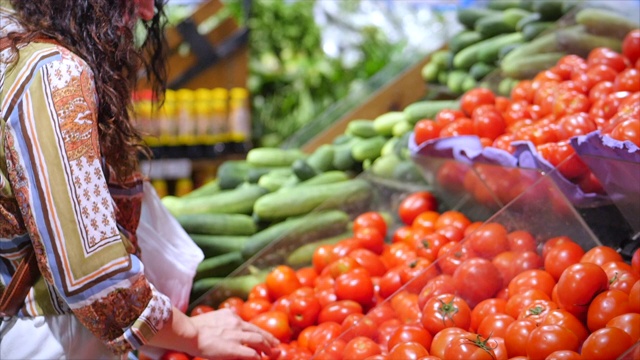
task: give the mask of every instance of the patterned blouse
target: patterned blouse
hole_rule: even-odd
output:
[[[33,244],[42,276],[30,291],[18,316],[27,317],[73,313],[85,326],[117,354],[123,354],[144,344],[169,320],[172,307],[169,299],[158,291],[145,278],[134,235],[140,212],[141,186],[139,179],[131,179],[133,186],[127,189],[111,186],[111,179],[102,168],[96,115],[97,101],[92,71],[82,59],[60,45],[36,42],[20,48],[18,64],[6,65],[11,49],[0,52],[0,289],[7,284],[29,245]],[[21,28],[10,16],[12,12],[5,1],[0,1],[0,37]]]

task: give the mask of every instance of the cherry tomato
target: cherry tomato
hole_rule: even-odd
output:
[[[622,52],[625,57],[627,57],[632,64],[636,62],[640,57],[640,29],[634,29],[627,34],[623,40],[622,48]]]
[[[347,256],[348,254],[346,251],[341,257],[326,266],[323,270],[320,276],[329,276],[334,279],[355,269],[363,267],[353,258]],[[345,250],[350,252],[356,249],[355,248],[353,250],[347,249]]]
[[[434,233],[423,235],[421,235],[419,231],[416,231],[413,238],[412,237],[411,244],[413,245],[418,257],[424,258],[433,262],[437,259],[438,252],[442,246],[450,241],[446,236],[439,233]]]
[[[567,243],[554,246],[547,254],[544,260],[544,267],[547,272],[553,276],[556,281],[559,279],[563,271],[571,265],[579,263],[585,253],[581,246],[573,242],[567,242]]]
[[[449,327],[440,331],[434,335],[431,346],[429,350],[430,354],[439,358],[443,360],[446,346],[450,343],[455,339],[469,335],[470,333],[467,331],[457,327]]]
[[[537,328],[536,323],[527,319],[519,319],[521,320],[516,320],[507,326],[504,337],[508,355],[511,359],[516,356],[522,356],[526,355],[526,347],[530,333]]]
[[[569,114],[559,118],[557,125],[557,135],[559,140],[563,140],[568,139],[574,136],[583,135],[587,134],[597,129],[595,122],[590,118],[588,113],[584,112],[578,112]]]
[[[411,225],[418,215],[426,211],[437,211],[438,207],[438,201],[432,193],[428,191],[418,191],[410,194],[401,201],[398,208],[398,213],[401,220],[405,225]]]
[[[616,359],[631,347],[633,344],[631,337],[624,331],[618,328],[612,327],[605,327],[592,332],[587,338],[582,345],[581,354],[585,359]]]
[[[589,112],[591,104],[587,96],[577,91],[559,91],[553,102],[553,114],[558,118],[568,115],[579,113],[585,113]],[[615,79],[615,72],[612,72],[610,81]]]
[[[495,341],[481,337],[480,335],[473,335],[471,334],[463,337],[456,338],[445,347],[444,356],[445,359],[458,360],[492,360],[496,359],[496,355],[492,349],[495,345]]]
[[[531,359],[544,359],[555,351],[564,350],[578,351],[580,344],[576,335],[570,331],[570,330],[558,325],[541,325],[531,331],[526,347],[527,356]]]
[[[636,119],[628,119],[619,123],[615,126],[611,132],[610,136],[615,139],[621,141],[630,141],[640,148],[640,120]]]
[[[511,96],[512,101],[524,101],[528,103],[532,103],[533,99],[534,89],[532,89],[532,80],[522,80],[515,85],[511,91],[510,98]]]
[[[482,105],[473,111],[472,117],[474,128],[474,133],[480,137],[489,139],[491,141],[495,140],[498,136],[504,133],[506,128],[506,123],[501,113],[496,109],[494,105]],[[483,111],[483,107],[489,107],[492,111]]]
[[[347,342],[342,353],[343,359],[363,360],[371,356],[377,355],[381,353],[380,346],[376,342],[369,338],[363,336],[359,336],[354,338]]]
[[[422,313],[419,307],[418,302],[418,295],[404,290],[402,290],[391,298],[391,305],[397,315],[399,320],[404,323],[420,323],[422,317]]]
[[[615,87],[612,81],[603,81],[598,83],[591,88],[589,92],[589,99],[592,104],[598,100],[606,98],[610,94],[614,91]]]
[[[387,225],[385,220],[383,216],[378,212],[373,211],[369,211],[359,215],[354,219],[353,224],[353,232],[356,233],[360,230],[366,228],[372,227],[379,231],[382,234],[387,235]]]
[[[475,88],[470,90],[463,94],[460,100],[461,109],[467,116],[471,116],[474,109],[482,105],[488,104],[495,105],[495,94],[491,90],[484,88]]]
[[[623,55],[615,51],[605,47],[599,47],[591,50],[588,55],[587,60],[587,65],[591,67],[595,65],[603,65],[607,66],[617,72],[624,70],[628,66],[627,59],[625,59]]]
[[[475,134],[475,128],[474,124],[472,120],[468,118],[459,118],[453,122],[443,127],[440,132],[439,137],[443,138],[455,136],[466,135],[471,135]]]
[[[388,343],[388,348],[393,349],[397,344],[409,342],[415,342],[420,344],[426,349],[430,349],[433,338],[430,332],[426,330],[418,324],[403,324],[390,336]]]
[[[347,316],[351,314],[356,313],[362,314],[363,310],[362,306],[358,303],[354,301],[350,300],[338,300],[328,304],[322,308],[318,316],[318,323],[333,322],[341,324]]]
[[[595,85],[601,82],[608,81],[615,81],[618,72],[610,66],[603,64],[599,64],[595,65],[592,65],[588,68],[586,73],[587,77],[587,88],[590,89]]]
[[[335,260],[336,258],[333,252],[334,244],[323,244],[318,247],[314,252],[312,258],[312,264],[317,273],[321,274],[325,267]]]
[[[457,267],[453,275],[454,286],[457,288],[457,294],[461,297],[468,303],[470,307],[474,307],[481,301],[493,297],[503,287],[503,281],[499,271],[491,261],[481,258],[473,258],[465,261]]]
[[[606,289],[608,285],[608,279],[606,273],[600,266],[589,263],[578,263],[569,266],[562,274],[558,281],[558,298],[560,307],[561,307],[574,314],[581,316],[588,311],[588,305],[595,296]]]
[[[445,328],[450,327],[458,327],[464,329],[468,329],[471,321],[471,310],[468,304],[460,297],[450,294],[443,294],[438,296],[430,298],[426,303],[422,311],[422,324],[430,333],[435,334]]]
[[[421,344],[414,342],[407,342],[398,344],[390,350],[388,355],[388,359],[396,359],[417,360],[429,355],[428,351]]]
[[[461,118],[465,117],[465,115],[462,111],[458,110],[448,109],[444,109],[440,111],[439,111],[435,118],[435,120],[440,126],[444,126],[448,124],[453,122],[459,118]]]
[[[292,333],[287,314],[280,311],[268,311],[259,314],[250,320],[251,323],[270,333],[280,341],[283,342],[287,342],[291,339]]]
[[[587,337],[589,333],[585,325],[575,316],[569,312],[563,309],[554,309],[549,312],[540,325],[558,325],[568,329],[577,336],[579,342],[582,343]]]
[[[640,91],[640,71],[634,68],[630,68],[623,71],[618,74],[614,81],[614,86],[617,91],[626,91],[635,92]]]
[[[430,140],[438,138],[442,129],[442,125],[430,119],[422,119],[417,122],[414,127],[414,136],[416,144],[420,145]]]

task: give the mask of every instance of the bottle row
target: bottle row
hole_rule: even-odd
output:
[[[145,141],[151,146],[168,146],[185,145],[190,146],[234,142],[244,142],[249,140],[251,136],[251,118],[248,91],[244,88],[236,87],[229,89],[219,87],[211,89],[203,88],[195,89],[167,89],[164,101],[160,104],[154,102],[150,91],[145,89],[134,94],[133,109],[133,116],[137,127],[144,135]]]

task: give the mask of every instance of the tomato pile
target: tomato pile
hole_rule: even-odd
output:
[[[496,96],[490,89],[476,88],[464,93],[460,100],[461,110],[442,110],[432,119],[421,119],[414,127],[415,140],[418,145],[433,139],[462,135],[477,135],[484,146],[490,146],[513,153],[512,141],[527,140],[534,144],[538,153],[557,169],[566,178],[579,186],[584,192],[601,193],[603,188],[575,152],[568,140],[574,136],[583,135],[599,130],[617,140],[623,141],[628,140],[640,147],[640,28],[629,33],[623,41],[622,54],[607,48],[595,48],[585,59],[575,55],[568,55],[559,60],[555,66],[539,73],[532,79],[519,82],[508,97]]]
[[[437,200],[429,191],[417,191],[402,199],[397,212],[403,224],[392,231],[390,241],[384,241],[388,230],[384,217],[378,212],[367,212],[355,217],[352,237],[331,245],[322,245],[316,249],[311,266],[295,269],[281,264],[271,270],[264,282],[254,287],[246,299],[231,296],[218,306],[234,310],[243,318],[270,332],[280,340],[280,359],[378,360],[383,359],[613,359],[630,349],[640,338],[640,249],[635,252],[630,264],[623,261],[622,256],[610,247],[596,246],[587,251],[567,236],[536,240],[533,234],[523,230],[509,230],[497,222],[473,222],[460,212],[452,210],[439,213]],[[197,305],[192,314],[214,309],[206,305]]]

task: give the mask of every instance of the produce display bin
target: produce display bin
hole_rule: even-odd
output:
[[[563,194],[549,174],[543,174],[538,171],[529,169],[514,169],[521,173],[519,176],[529,179],[528,187],[493,215],[478,228],[468,235],[460,242],[461,246],[471,238],[475,232],[481,231],[482,227],[490,223],[498,223],[503,225],[509,232],[519,230],[527,231],[535,237],[538,254],[541,254],[543,245],[550,239],[561,236],[567,236],[580,245],[585,251],[602,244]],[[439,169],[447,165],[450,160],[430,159],[430,161],[417,162],[424,168],[426,176],[434,176],[433,169]],[[425,281],[418,275],[393,294],[387,297],[385,301],[376,305],[376,307],[390,305],[395,296],[411,288],[415,289],[420,287],[412,286],[415,281]],[[353,327],[338,338],[343,340],[353,338],[356,334],[349,334],[350,331],[355,331],[356,327]],[[437,267],[440,263],[436,259],[431,266],[422,273],[429,273],[432,267]],[[495,165],[487,165],[495,170],[505,169]],[[629,349],[629,357],[622,357],[626,359],[631,359],[633,349]],[[473,167],[468,167],[466,171],[475,172]],[[371,315],[371,309],[366,313]],[[458,251],[454,248],[452,252]]]

